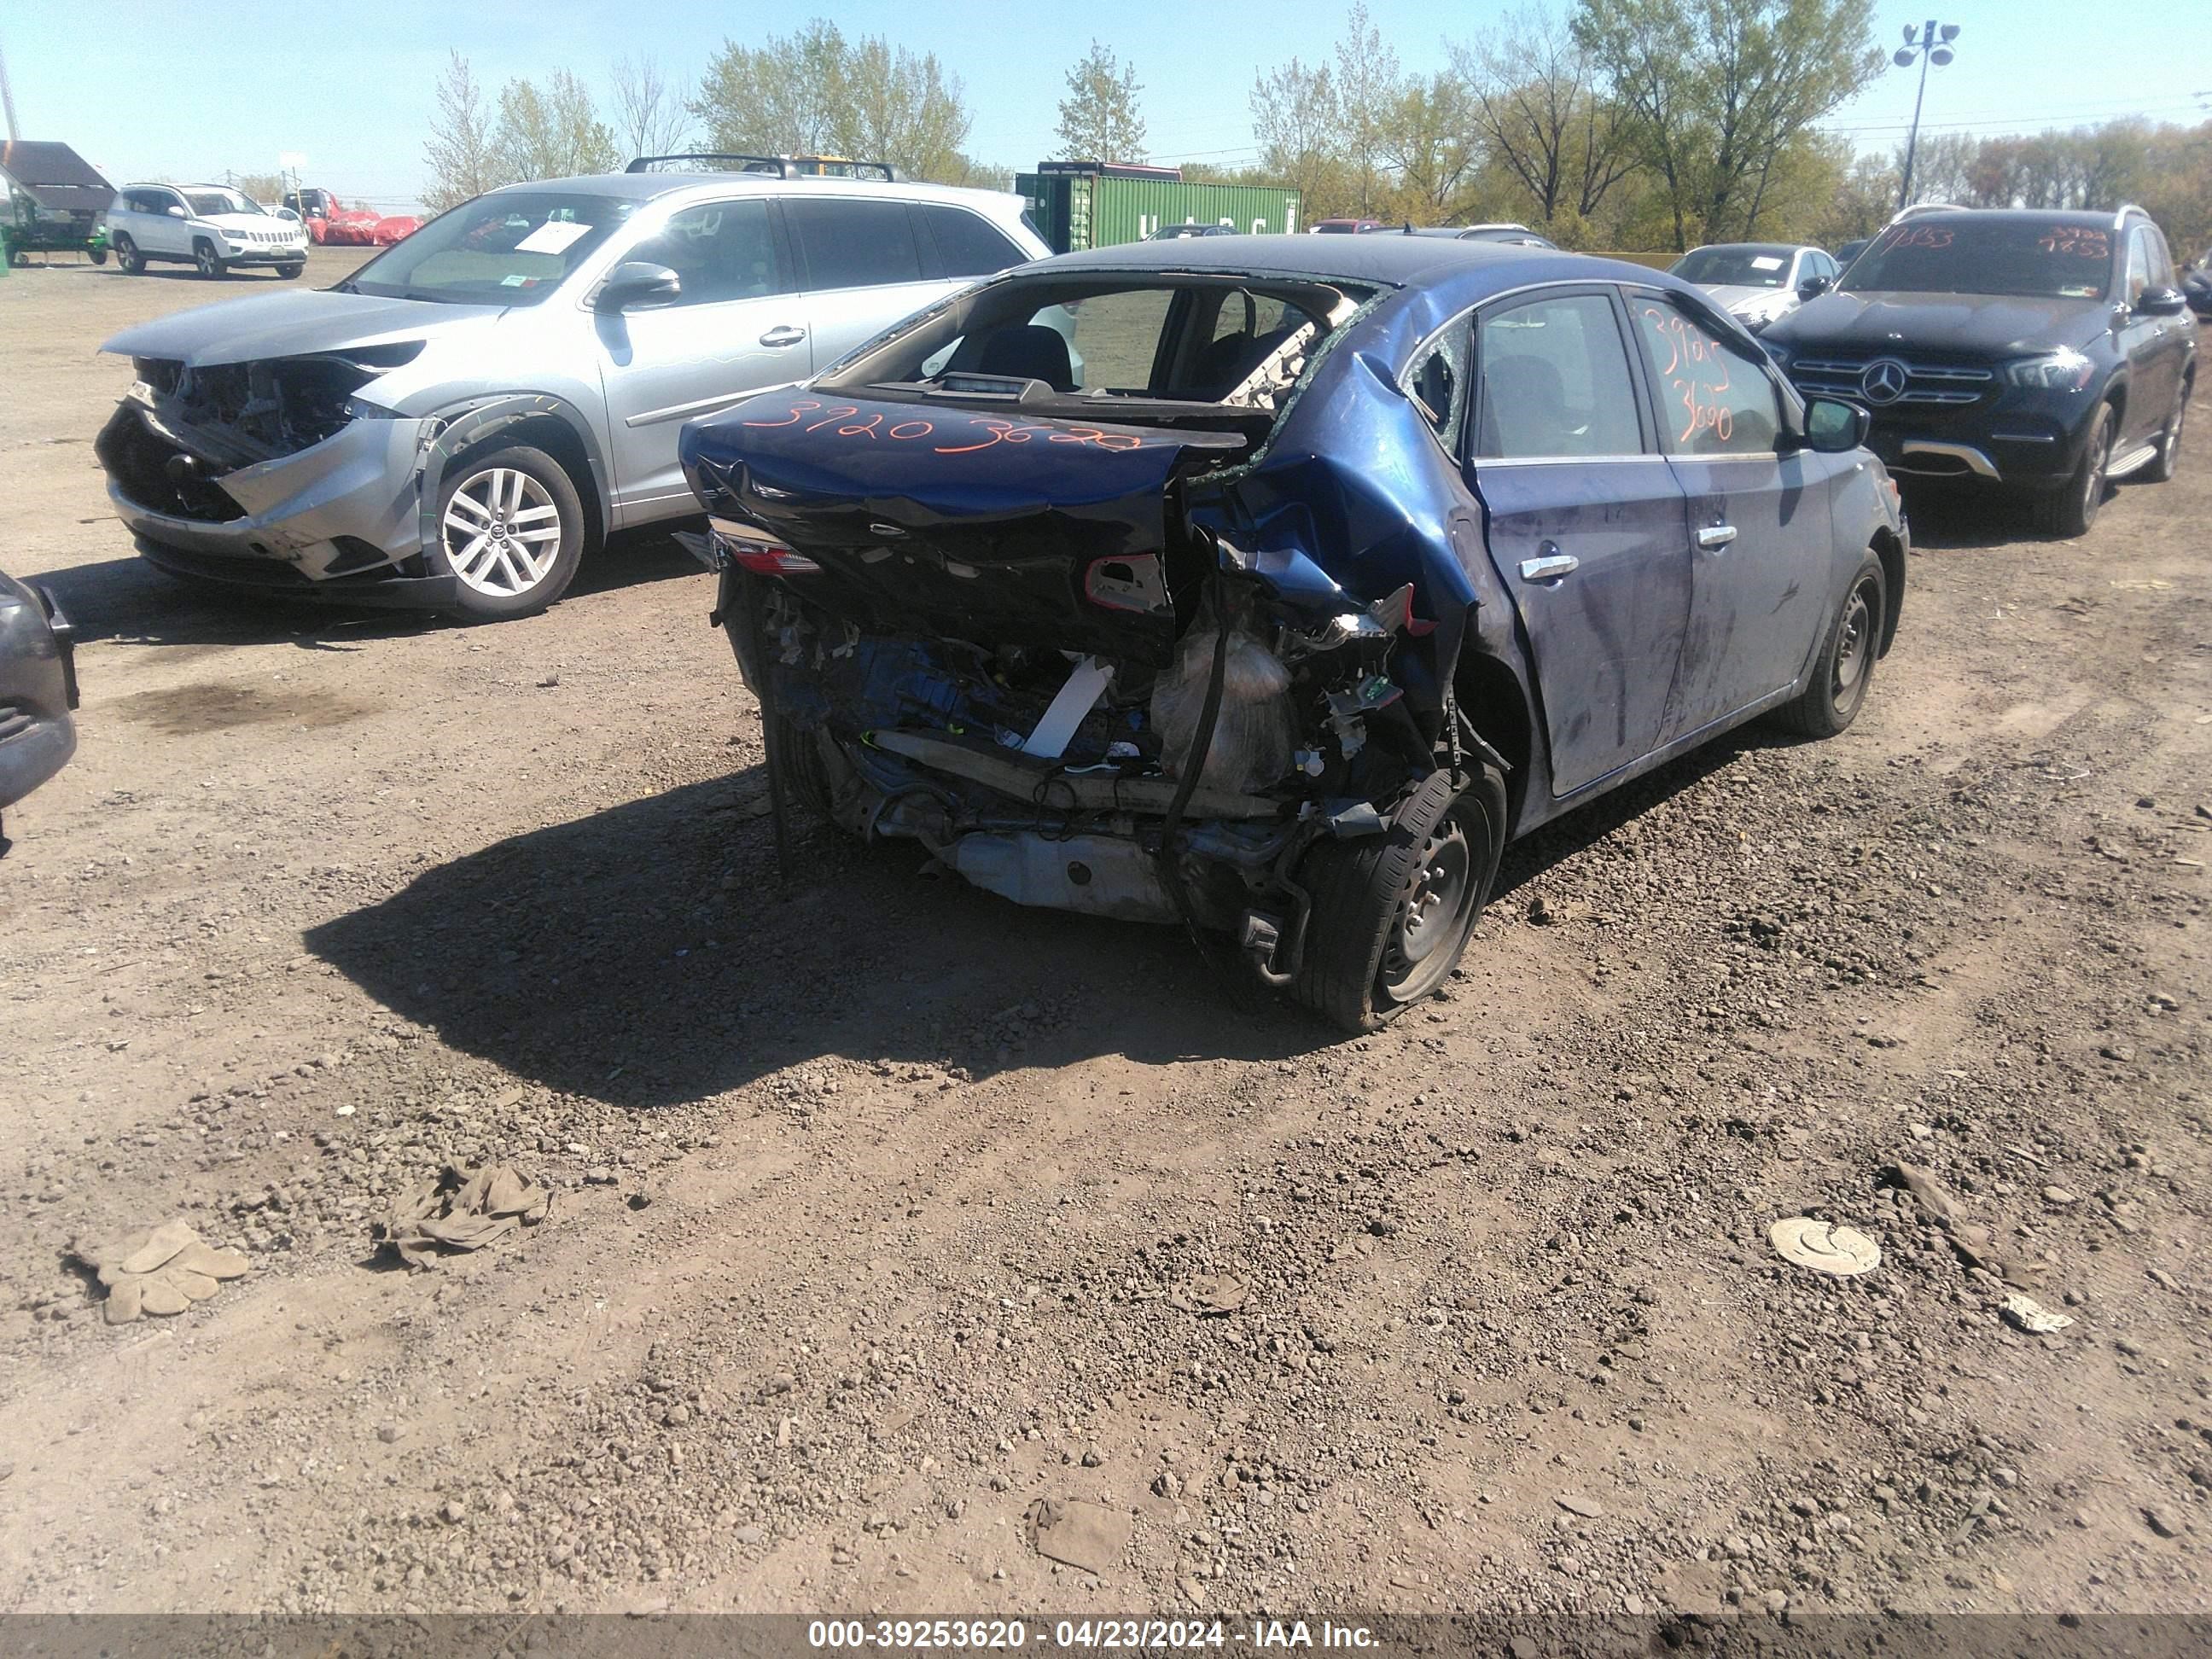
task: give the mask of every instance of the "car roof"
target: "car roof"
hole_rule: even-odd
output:
[[[685,195],[720,196],[734,190],[785,193],[794,190],[872,198],[946,201],[975,207],[987,203],[1000,207],[1017,198],[1007,192],[922,183],[902,179],[891,182],[815,176],[785,178],[772,174],[737,172],[704,173],[623,173],[526,181],[502,186],[490,194],[521,191],[609,197],[642,201]]]
[[[1390,232],[1355,237],[1320,237],[1309,234],[1249,234],[1118,244],[1065,255],[1024,268],[1026,271],[1058,276],[1085,269],[1304,276],[1401,286],[1492,265],[1506,275],[1536,283],[1584,276],[1592,281],[1651,280],[1659,275],[1644,267],[1548,249],[1502,243],[1425,237]]]
[[[1764,252],[1794,252],[1814,247],[1809,244],[1790,244],[1778,242],[1741,241],[1701,245],[1690,252],[1750,250]]]
[[[1992,209],[1949,208],[1911,213],[1911,222],[1915,224],[1968,224],[1990,222],[2032,224],[2064,223],[2109,228],[2125,213],[2142,213],[2142,210],[2134,208],[2104,210],[2076,209]]]

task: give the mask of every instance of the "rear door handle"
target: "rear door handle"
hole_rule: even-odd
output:
[[[1519,568],[1522,577],[1528,581],[1546,581],[1555,580],[1571,574],[1578,568],[1578,560],[1571,556],[1554,554],[1550,556],[1522,561]]]
[[[1738,532],[1734,526],[1719,524],[1698,530],[1697,538],[1699,547],[1707,550],[1716,550],[1726,546],[1736,538]]]
[[[761,336],[759,343],[764,346],[774,348],[784,348],[799,343],[806,337],[805,330],[790,325],[781,325],[771,329]]]

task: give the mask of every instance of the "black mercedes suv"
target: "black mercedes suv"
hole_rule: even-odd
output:
[[[1902,480],[1952,479],[2033,495],[2041,531],[2065,538],[2087,532],[2112,480],[2134,475],[2160,482],[2173,476],[2196,365],[2197,334],[2163,234],[2139,207],[2114,212],[1917,209],[1892,222],[1848,269],[1837,292],[1820,294],[1767,330],[1762,343],[1805,394],[1850,398],[1872,412],[1870,446]]]

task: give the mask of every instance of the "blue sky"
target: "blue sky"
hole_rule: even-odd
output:
[[[720,3],[601,5],[578,0],[376,0],[337,7],[262,0],[17,0],[0,7],[0,36],[24,137],[68,141],[113,179],[273,171],[280,151],[304,153],[310,182],[389,208],[408,204],[422,182],[421,141],[448,47],[460,49],[488,86],[570,67],[604,93],[608,66],[626,54],[650,54],[687,80],[726,36],[754,42],[800,23],[817,8]],[[876,33],[938,55],[964,80],[975,119],[969,149],[982,160],[1024,167],[1049,154],[1063,74],[1095,34],[1137,67],[1155,159],[1242,161],[1252,154],[1247,94],[1255,71],[1297,56],[1313,61],[1340,32],[1346,5],[1336,0],[1124,0],[1109,9],[1032,3],[1008,9],[842,0],[817,9],[851,34]],[[2181,121],[2212,115],[2212,32],[2182,23],[2188,5],[2150,9],[2168,21],[2148,32],[2133,26],[2139,6],[2083,7],[2077,0],[1952,0],[1936,15],[1962,26],[1957,63],[1931,73],[1925,130],[2021,131],[2132,113]],[[1370,11],[1409,69],[1441,64],[1444,33],[1465,39],[1492,23],[1518,0],[1370,0]],[[1900,140],[1912,108],[1912,76],[1894,69],[1832,123],[1868,149]],[[1886,44],[1930,9],[1883,1],[1877,15]],[[2100,14],[2118,33],[2106,40],[2081,20]]]

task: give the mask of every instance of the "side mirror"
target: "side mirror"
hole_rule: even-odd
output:
[[[2142,314],[2160,316],[2178,315],[2186,308],[2186,297],[2177,289],[2161,286],[2145,288],[2136,301],[2134,310]]]
[[[1796,292],[1802,301],[1811,301],[1828,290],[1832,281],[1825,276],[1814,275],[1797,284]]]
[[[1804,447],[1818,453],[1844,453],[1864,445],[1871,419],[1869,410],[1854,404],[1832,398],[1814,397],[1807,401]]]
[[[182,205],[172,204],[166,209],[166,216],[183,220],[188,216],[186,210]]]
[[[601,285],[593,301],[594,308],[605,313],[658,307],[673,304],[682,294],[681,281],[677,272],[665,265],[645,260],[632,260],[618,264]]]

